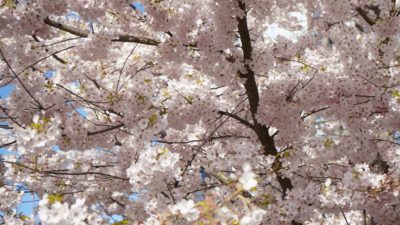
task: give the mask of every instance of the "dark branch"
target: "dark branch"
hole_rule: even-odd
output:
[[[87,133],[88,136],[92,136],[93,135],[99,134],[113,130],[123,127],[124,125],[122,122],[121,124],[115,125],[101,130],[90,132]]]
[[[67,61],[66,61],[55,54],[51,56],[58,61],[63,64],[67,64]],[[34,33],[32,36],[35,41],[39,43],[40,43],[40,41],[36,35]],[[46,51],[48,51],[48,49],[46,46]]]
[[[319,112],[323,111],[329,108],[329,106],[326,106],[318,109],[314,109],[310,112],[308,112],[304,113],[301,117],[301,119],[303,119],[307,118],[307,117]]]
[[[356,10],[363,19],[371,26],[375,25],[376,22],[372,20],[362,8],[358,7],[357,6]]]
[[[270,155],[277,156],[278,152],[275,145],[273,137],[269,136],[268,128],[264,125],[258,122],[256,118],[257,110],[259,103],[259,97],[258,88],[256,83],[254,71],[250,68],[249,64],[252,60],[252,45],[250,36],[250,32],[247,23],[247,10],[244,1],[238,0],[239,9],[243,10],[243,14],[241,17],[237,16],[238,26],[238,30],[239,34],[244,58],[243,61],[245,69],[245,72],[243,73],[239,71],[239,77],[246,79],[244,86],[246,90],[246,94],[248,98],[250,107],[250,111],[252,116],[254,126],[254,130],[264,149],[264,155]],[[282,175],[280,171],[282,168],[282,162],[280,161],[280,157],[276,157],[275,161],[274,161],[272,166],[277,178],[280,185],[283,190],[282,198],[285,198],[286,192],[294,187],[293,186],[290,180]],[[299,224],[298,222],[292,221],[292,224]]]
[[[252,124],[236,115],[229,112],[220,111],[216,112],[221,115],[225,115],[238,121],[248,127],[252,129],[254,129],[254,128],[253,124]]]
[[[42,105],[30,92],[22,81],[18,76],[11,66],[11,65],[5,57],[1,49],[0,50],[0,54],[5,62],[7,66],[10,70],[14,76],[19,82],[23,88],[27,93],[33,100],[35,102],[36,102],[39,108],[40,109],[44,109],[44,107]]]
[[[16,143],[16,140],[3,144],[1,144],[0,147],[1,148],[7,147]]]
[[[16,124],[20,127],[25,127],[17,121],[10,115],[8,113],[5,108],[3,108],[0,104],[0,109],[4,112],[9,119],[10,119]]]
[[[41,170],[36,168],[32,168],[23,164],[16,162],[7,161],[3,160],[2,162],[7,163],[21,167],[29,170],[35,172],[42,174],[57,175],[79,176],[88,175],[98,175],[112,178],[124,180],[129,180],[129,178],[126,178],[108,174],[103,173],[99,172],[88,171],[86,172],[62,172],[55,170]]]
[[[400,143],[394,141],[382,139],[373,139],[369,141],[382,142],[390,143],[391,144],[400,146]]]
[[[6,125],[2,124],[1,126],[0,124],[0,128],[3,129],[14,129],[8,125]]]
[[[78,36],[83,38],[87,38],[91,32],[83,30],[70,26],[62,24],[50,19],[51,18],[47,17],[44,19],[44,23],[48,25]],[[160,43],[160,41],[153,39],[147,38],[128,35],[119,35],[118,37],[112,40],[112,41],[117,42],[131,42],[143,44],[148,45],[158,46]]]
[[[160,143],[173,145],[174,144],[187,144],[199,142],[203,142],[206,140],[200,139],[195,139],[197,140],[179,141],[175,141],[159,140],[155,140],[155,141]],[[209,142],[212,141],[220,139],[231,138],[251,138],[247,136],[235,135],[221,135],[219,136],[214,136],[209,138],[208,140]]]

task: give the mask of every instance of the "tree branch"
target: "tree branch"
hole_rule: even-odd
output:
[[[83,30],[70,26],[57,22],[53,20],[48,17],[44,18],[44,23],[55,28],[59,29],[78,36],[83,38],[87,38],[89,36],[90,32]],[[143,37],[139,37],[130,35],[119,35],[119,36],[111,41],[116,42],[131,42],[143,44],[147,45],[158,46],[161,42],[157,40]]]
[[[20,127],[25,127],[17,121],[16,122],[16,118],[15,120],[11,115],[9,115],[5,108],[3,108],[0,104],[0,109],[4,112],[9,119],[10,119],[16,124]]]
[[[356,7],[356,9],[355,9],[364,20],[371,26],[375,25],[376,22],[371,19],[364,10],[360,7]]]
[[[103,133],[106,132],[116,129],[123,127],[124,125],[125,124],[121,123],[116,125],[100,130],[91,132],[90,131],[86,134],[89,136],[90,136]]]
[[[66,61],[55,54],[51,56],[58,61],[63,64],[67,64],[67,61]],[[39,43],[40,43],[40,41],[36,35],[34,33],[32,36],[35,41]],[[49,51],[47,47],[46,46],[46,51]]]
[[[16,143],[18,141],[15,140],[4,144],[1,144],[0,147],[1,148],[7,147]]]
[[[23,164],[16,162],[14,162],[2,160],[1,162],[7,163],[21,167],[29,170],[35,172],[43,174],[56,175],[66,175],[70,176],[89,175],[98,175],[112,178],[124,180],[126,181],[130,179],[113,175],[107,174],[100,172],[89,171],[85,172],[65,172],[59,171],[43,170],[32,168]]]
[[[221,115],[225,115],[238,121],[248,127],[252,129],[254,129],[254,128],[253,124],[252,124],[236,115],[229,112],[221,111],[216,112]]]
[[[7,66],[10,70],[14,76],[19,82],[23,88],[32,99],[35,103],[36,102],[39,109],[44,109],[44,108],[40,102],[33,96],[25,85],[22,81],[18,76],[14,70],[11,66],[11,65],[5,57],[1,49],[0,50],[0,54],[3,59],[5,62]]]
[[[243,60],[246,73],[239,72],[239,77],[247,79],[244,85],[249,102],[251,114],[253,119],[254,129],[263,147],[265,155],[270,155],[277,156],[274,161],[272,166],[273,170],[277,177],[278,181],[280,185],[283,190],[282,198],[284,199],[287,191],[292,189],[293,186],[290,180],[282,175],[280,171],[282,168],[282,163],[277,155],[278,152],[275,145],[274,140],[269,134],[268,129],[265,125],[258,122],[256,118],[257,110],[259,103],[259,97],[258,88],[256,83],[254,71],[250,68],[249,64],[252,60],[252,46],[251,42],[250,33],[247,23],[247,11],[246,6],[244,1],[238,0],[239,8],[245,13],[241,17],[237,16],[238,26],[238,30],[242,47],[244,59]],[[292,224],[296,225],[300,223],[293,221],[292,220]]]

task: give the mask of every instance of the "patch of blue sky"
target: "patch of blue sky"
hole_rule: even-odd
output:
[[[115,155],[115,153],[108,149],[107,149],[100,147],[95,147],[95,149],[102,152],[109,153]]]
[[[88,113],[84,108],[80,107],[78,108],[76,108],[76,110],[79,114],[81,116],[84,118],[87,118],[88,114]]]
[[[76,80],[72,82],[71,81],[70,85],[78,87],[80,86],[80,84],[79,80]]]
[[[44,76],[47,78],[51,78],[55,75],[56,71],[54,70],[49,70],[45,72],[44,71]]]
[[[395,143],[400,144],[400,131],[394,131],[393,134],[393,138]]]
[[[0,88],[0,98],[3,99],[4,99],[10,96],[10,95],[15,88],[15,84],[10,84],[6,85]]]
[[[71,11],[67,13],[66,16],[67,19],[71,18],[72,19],[80,19],[80,17],[79,13],[78,13],[74,11]]]
[[[56,151],[60,151],[61,150],[59,146],[57,145],[55,145],[51,147],[52,150],[58,152]]]
[[[99,22],[94,19],[89,19],[88,23],[87,24],[87,30],[92,33],[95,33],[94,29],[95,25],[99,25]],[[78,12],[72,11],[70,11],[64,16],[68,19],[80,20],[81,18]],[[136,9],[142,13],[144,13],[144,6],[139,2],[134,2],[129,5],[134,9]]]
[[[87,118],[88,114],[88,112],[83,108],[80,107],[75,109],[76,111],[79,115],[80,116],[83,118]],[[68,117],[72,117],[72,112],[68,112],[67,115]],[[71,103],[66,103],[69,104]]]
[[[7,155],[5,154],[10,155],[17,155],[18,153],[14,151],[11,151],[5,148],[0,148],[0,155]]]
[[[125,219],[120,215],[114,214],[112,215],[111,215],[109,223],[113,224],[112,223],[123,221],[121,220]]]
[[[81,18],[78,12],[72,11],[71,11],[67,13],[65,17],[68,19],[78,20],[82,19]],[[89,21],[87,23],[87,31],[92,32],[90,33],[94,33],[93,27],[95,22],[95,20],[93,19],[89,19]]]
[[[197,191],[194,193],[195,199],[196,204],[198,202],[204,201],[205,199],[205,194],[201,191]]]
[[[157,146],[164,147],[164,144],[159,142],[158,142],[156,138],[152,138],[151,141],[151,146]]]
[[[138,10],[142,13],[143,13],[145,9],[144,8],[144,7],[141,3],[137,2],[133,2],[135,3],[131,3],[130,6],[133,8]]]
[[[137,201],[139,199],[140,193],[138,192],[132,192],[134,193],[130,195],[129,198],[131,201]]]
[[[38,206],[39,200],[40,200],[36,194],[26,193],[25,193],[22,198],[22,201],[20,205],[18,206],[17,211],[18,213],[22,213],[24,215],[29,216],[34,214],[34,208]]]

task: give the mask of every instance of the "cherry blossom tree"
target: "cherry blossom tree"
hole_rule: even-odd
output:
[[[280,1],[264,0],[145,0],[135,3],[123,0],[51,0],[0,0],[0,87],[14,84],[15,88],[9,97],[0,100],[1,117],[0,144],[16,154],[3,155],[0,162],[0,224],[108,224],[114,214],[123,218],[111,224],[294,224],[369,224],[396,225],[400,217],[400,144],[398,131],[400,127],[400,89],[399,2],[395,0],[284,0]],[[34,216],[20,214],[15,210],[24,194],[17,186],[23,184],[25,192],[33,193],[41,199]],[[268,33],[273,25],[285,31],[274,36]]]

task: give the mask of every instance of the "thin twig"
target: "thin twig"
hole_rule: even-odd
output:
[[[306,113],[305,112],[303,116],[301,116],[301,120],[302,119],[308,118],[307,117],[312,115],[313,114],[323,111],[329,108],[329,106],[326,106],[318,109],[314,109],[310,112]]]
[[[9,115],[5,108],[3,108],[0,104],[0,109],[5,113],[7,117],[13,121],[14,123],[18,125],[18,126],[23,128],[24,126],[17,121],[11,116]]]
[[[118,92],[119,88],[120,81],[122,74],[123,71],[130,56],[131,56],[138,45],[137,43],[132,49],[131,51],[125,59],[122,67],[119,72],[119,76],[117,82],[116,89],[116,93]]]
[[[67,61],[66,61],[55,54],[53,56],[54,60],[55,59],[61,63],[63,64],[67,64]],[[40,41],[36,35],[34,33],[32,36],[35,41],[39,43],[40,43]],[[47,52],[48,50],[47,46],[46,48],[45,48]]]
[[[381,142],[385,142],[396,145],[400,146],[400,143],[395,142],[393,141],[382,139],[373,139],[369,141]]]

